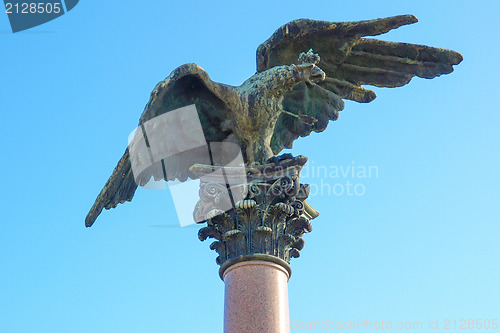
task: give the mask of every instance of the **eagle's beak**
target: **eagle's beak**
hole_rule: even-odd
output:
[[[319,82],[325,80],[326,76],[325,72],[315,65],[313,65],[313,68],[311,72],[310,79],[312,81],[316,83],[317,82]]]

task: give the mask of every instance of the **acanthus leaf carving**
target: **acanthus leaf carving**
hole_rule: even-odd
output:
[[[284,159],[276,158],[273,164],[253,165],[250,170],[244,170],[248,176],[247,183],[230,187],[245,193],[245,197],[233,204],[231,208],[227,210],[228,195],[232,194],[228,184],[214,183],[213,179],[199,175],[201,180],[200,189],[200,199],[193,214],[208,224],[199,231],[199,239],[203,241],[209,238],[215,239],[210,248],[219,254],[216,260],[217,264],[222,265],[227,261],[242,256],[256,254],[267,254],[289,262],[291,258],[298,258],[304,246],[302,236],[312,230],[312,226],[309,220],[312,216],[306,213],[304,202],[309,193],[308,185],[300,184],[299,179],[300,171],[307,160],[304,156],[293,157],[286,155]],[[206,165],[198,168],[206,170]],[[193,172],[197,170],[195,165]]]

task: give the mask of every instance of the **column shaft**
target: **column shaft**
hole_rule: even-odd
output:
[[[236,263],[229,267],[224,273],[223,279],[225,284],[224,327],[224,333],[289,333],[289,315],[287,282],[289,277],[287,270],[275,263],[257,260]]]

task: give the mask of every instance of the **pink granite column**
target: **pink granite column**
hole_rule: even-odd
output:
[[[236,263],[232,265],[224,271],[223,278],[225,284],[224,333],[289,333],[289,313],[287,284],[289,277],[289,272],[282,266],[272,262],[260,260],[253,260]]]

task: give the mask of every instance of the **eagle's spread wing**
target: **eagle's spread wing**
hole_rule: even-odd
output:
[[[229,93],[231,87],[211,81],[207,73],[200,67],[195,64],[187,64],[177,68],[163,81],[158,84],[153,91],[139,122],[139,128],[148,121],[167,112],[190,105],[195,104],[197,109],[206,142],[223,142],[231,133],[221,127],[229,112],[224,101],[224,96]],[[188,170],[190,166],[196,163],[210,164],[210,160],[206,160],[208,156],[202,152],[190,151],[185,154],[177,154],[164,159],[160,162],[155,163],[141,172],[139,177],[134,178],[130,150],[137,141],[133,140],[123,155],[115,169],[97,198],[86,218],[86,226],[90,227],[104,208],[108,209],[116,207],[120,203],[131,201],[138,186],[147,183],[153,176],[156,181],[162,179],[169,180],[179,179],[183,181],[190,177],[195,177]],[[138,129],[135,136],[142,134]]]
[[[311,49],[322,58],[318,65],[326,74],[327,78],[317,85],[302,83],[296,86],[284,99],[283,108],[292,113],[311,116],[318,120],[312,125],[300,122],[297,118],[282,114],[276,125],[272,142],[272,151],[276,154],[284,148],[290,148],[294,140],[301,136],[307,136],[313,131],[319,132],[325,129],[329,121],[338,119],[338,111],[342,110],[344,105],[342,98],[364,103],[372,101],[376,96],[374,92],[363,88],[362,85],[371,85],[381,87],[396,87],[405,85],[414,77],[431,78],[452,72],[453,66],[461,62],[462,56],[458,53],[450,50],[406,43],[390,42],[362,37],[379,35],[401,26],[417,22],[417,18],[411,15],[405,15],[373,20],[338,23],[305,19],[295,20],[281,27],[265,42],[257,48],[257,71],[260,72],[278,65],[289,65],[297,62],[298,55]]]

